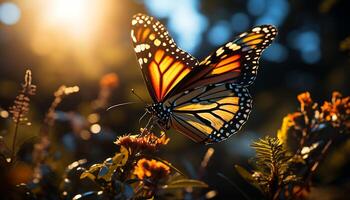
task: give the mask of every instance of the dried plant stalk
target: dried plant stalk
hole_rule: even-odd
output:
[[[17,135],[18,129],[20,124],[25,123],[30,126],[30,122],[28,120],[27,115],[29,111],[30,96],[31,96],[35,95],[36,87],[37,86],[32,84],[32,75],[31,70],[26,70],[26,72],[24,78],[24,83],[22,84],[22,88],[18,96],[15,98],[13,107],[12,105],[9,110],[12,115],[12,118],[15,124],[15,128],[12,145],[12,151],[11,162],[13,162],[15,158],[15,151]]]
[[[44,122],[42,126],[39,134],[40,138],[40,140],[36,145],[35,143],[33,154],[33,161],[38,164],[42,162],[45,158],[47,154],[48,149],[50,145],[49,132],[50,128],[54,125],[55,119],[55,113],[56,109],[65,97],[71,94],[75,93],[79,91],[79,87],[78,86],[68,87],[64,85],[61,85],[54,93],[54,97],[55,97],[51,104],[45,117]]]

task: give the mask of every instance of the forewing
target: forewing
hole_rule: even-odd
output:
[[[173,107],[170,123],[172,127],[186,136],[197,142],[203,142],[208,143],[215,142],[219,142],[226,139],[237,132],[247,120],[252,107],[252,100],[247,88],[235,84],[225,83],[227,84],[222,84],[199,87],[185,91],[170,98],[165,103],[165,107]]]
[[[192,68],[198,65],[198,61],[188,53],[178,48],[166,29],[161,23],[152,17],[142,14],[136,14],[132,20],[132,25],[131,36],[136,54],[139,63],[146,83],[151,96],[155,102],[159,102],[165,99],[167,95],[168,95],[177,88],[181,81],[191,72]]]
[[[262,53],[273,41],[277,34],[277,29],[270,25],[263,25],[254,28],[247,32],[241,34],[234,40],[224,45],[219,48],[200,63],[200,66],[190,74],[191,78],[188,80],[185,88],[195,88],[204,85],[222,83],[230,82],[245,86],[251,85],[254,81],[256,77],[258,68],[259,60]]]

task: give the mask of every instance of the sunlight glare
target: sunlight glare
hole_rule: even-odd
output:
[[[48,25],[63,29],[65,31],[73,36],[84,37],[91,34],[92,30],[92,27],[94,27],[94,22],[96,22],[96,7],[95,3],[99,1],[85,0],[51,0],[46,5],[45,13],[43,17]]]
[[[87,4],[84,4],[84,0],[57,0],[53,2],[52,7],[53,8],[52,12],[52,16],[54,20],[57,20],[57,22],[68,23],[75,24],[80,22],[83,18],[82,16],[88,13],[85,13],[87,9]]]

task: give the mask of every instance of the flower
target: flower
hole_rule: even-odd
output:
[[[289,114],[284,117],[283,120],[281,127],[277,132],[277,136],[279,140],[283,143],[292,151],[297,150],[294,148],[298,146],[297,141],[299,141],[303,136],[303,131],[301,130],[305,130],[307,126],[306,119],[304,113],[300,112],[296,112]]]
[[[312,106],[313,102],[312,100],[309,92],[305,92],[300,94],[297,96],[297,98],[301,105],[301,111],[304,111],[306,107],[307,108],[308,108]]]
[[[154,183],[170,174],[170,168],[162,162],[152,159],[153,160],[148,160],[144,158],[138,160],[136,167],[135,165],[134,174],[141,180],[148,179],[148,181],[146,182],[150,182]]]
[[[294,112],[296,113],[289,114],[288,113],[287,118],[289,118],[290,123],[291,121],[291,126],[293,126],[297,129],[301,129],[305,127],[305,121],[304,116],[303,114],[299,112]]]
[[[152,133],[145,129],[141,129],[141,135],[127,135],[119,137],[115,142],[118,146],[123,146],[133,152],[146,151],[151,151],[153,152],[157,150],[162,146],[166,145],[169,141],[170,139],[164,134],[160,137],[158,137]]]
[[[332,123],[337,126],[342,122],[345,122],[345,124],[349,124],[350,104],[350,97],[347,97],[343,98],[341,93],[337,92],[333,92],[331,102],[324,102],[324,103],[321,107],[321,115],[324,120]]]

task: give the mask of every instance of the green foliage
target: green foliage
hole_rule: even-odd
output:
[[[236,171],[249,183],[259,190],[265,198],[272,199],[301,199],[306,198],[309,193],[312,177],[329,150],[331,145],[336,141],[343,142],[350,137],[347,135],[350,131],[349,121],[350,105],[350,97],[344,97],[338,92],[333,92],[331,102],[325,101],[321,107],[311,99],[310,93],[306,92],[298,95],[300,106],[299,111],[289,114],[284,117],[281,128],[277,133],[278,139],[273,137],[268,136],[252,143],[251,147],[256,150],[256,155],[254,159],[254,166],[252,171],[247,170],[237,165],[235,167]]]
[[[39,134],[39,140],[34,144],[31,163],[27,163],[15,157],[16,137],[19,125],[27,121],[27,116],[29,109],[30,96],[34,94],[36,88],[32,83],[30,71],[26,71],[25,82],[19,97],[14,101],[14,105],[10,110],[16,127],[13,141],[12,150],[7,147],[4,137],[0,136],[0,177],[11,184],[4,184],[5,190],[11,190],[11,195],[29,199],[83,199],[153,199],[173,197],[175,199],[182,199],[189,196],[193,199],[203,198],[207,195],[212,198],[216,195],[216,190],[211,190],[205,196],[203,192],[209,187],[202,179],[205,169],[214,151],[211,147],[205,155],[197,172],[193,173],[188,177],[171,163],[157,156],[161,148],[166,146],[170,139],[163,132],[160,137],[144,128],[139,134],[120,136],[115,143],[119,149],[112,157],[106,159],[100,163],[96,163],[86,168],[87,159],[81,159],[60,170],[52,166],[51,141],[49,130],[54,124],[57,107],[65,96],[77,92],[80,88],[62,86],[55,93],[55,98],[48,111]],[[298,96],[300,106],[299,110],[284,117],[281,128],[277,134],[277,138],[268,136],[253,142],[251,146],[256,152],[251,169],[248,170],[236,164],[235,169],[242,177],[262,194],[262,198],[271,199],[305,199],[309,195],[312,181],[315,174],[322,161],[329,152],[331,146],[342,144],[350,138],[350,97],[344,97],[338,92],[334,92],[330,101],[319,104],[312,101],[310,94],[306,92]],[[23,173],[22,182],[10,183],[11,177],[19,172]],[[233,182],[225,177],[246,199],[250,197]],[[88,186],[86,191],[79,186],[87,183]]]
[[[116,153],[112,158],[108,158],[101,164],[96,164],[92,165],[89,169],[83,172],[80,177],[81,179],[85,178],[89,178],[92,180],[98,179],[102,179],[106,181],[107,182],[111,181],[113,174],[117,171],[122,171],[122,168],[126,163],[128,159],[128,155],[129,155],[128,151],[125,147],[121,146],[120,153]]]
[[[4,137],[0,136],[0,182],[11,182],[10,176],[5,174],[14,174],[18,171],[26,175],[22,178],[27,183],[22,183],[18,185],[6,184],[11,191],[5,199],[21,198],[34,199],[127,199],[138,199],[161,198],[172,196],[176,199],[183,199],[185,193],[191,195],[195,191],[185,192],[188,188],[206,188],[209,186],[202,181],[188,178],[178,169],[167,160],[159,158],[156,154],[162,147],[166,146],[170,139],[163,133],[159,137],[145,129],[141,129],[140,134],[120,136],[115,143],[120,149],[111,157],[106,159],[102,162],[93,164],[86,168],[87,159],[83,159],[73,162],[65,168],[59,169],[53,165],[50,130],[55,125],[56,115],[56,109],[62,101],[65,96],[80,91],[78,86],[71,87],[61,86],[54,94],[54,99],[43,121],[39,134],[38,141],[33,142],[32,160],[30,165],[20,161],[15,164],[15,151],[18,126],[24,122],[28,122],[27,116],[29,109],[30,96],[34,95],[36,87],[32,83],[31,70],[27,70],[25,77],[25,82],[22,86],[22,90],[19,96],[15,98],[14,105],[9,109],[16,127],[12,146],[12,151],[8,148],[4,140]],[[85,124],[83,126],[75,124],[79,133],[87,133]],[[81,184],[87,184],[87,190],[81,189]],[[92,111],[95,118],[99,116],[96,111]],[[96,109],[100,109],[102,105],[96,103]],[[110,87],[110,81],[102,81],[105,83]],[[105,98],[98,102],[106,102]],[[8,154],[13,154],[10,159]]]
[[[235,170],[239,173],[242,178],[253,186],[261,192],[263,192],[263,190],[260,185],[258,181],[253,177],[252,173],[247,170],[244,168],[238,165],[235,165]]]
[[[207,188],[208,186],[207,184],[201,181],[190,179],[178,179],[180,180],[169,181],[165,186],[164,184],[163,189],[174,189],[185,188],[192,187],[203,188]]]
[[[291,166],[291,158],[288,154],[282,143],[276,138],[267,136],[264,138],[259,140],[252,143],[251,147],[256,150],[256,155],[254,159],[255,163],[254,170],[250,172],[239,166],[235,167],[237,171],[243,178],[265,194],[267,196],[272,197],[276,195],[280,192],[280,189],[293,182],[297,181],[297,176],[293,172]]]
[[[257,169],[256,173],[260,173],[262,180],[273,180],[277,181],[277,185],[287,184],[291,181],[295,180],[295,176],[291,175],[290,162],[291,157],[287,155],[287,152],[282,143],[278,139],[267,136],[263,139],[259,139],[259,141],[255,141],[251,146],[256,150],[256,165]]]
[[[163,195],[169,195],[172,191],[168,189],[177,190],[183,190],[189,188],[208,188],[207,184],[199,180],[189,179],[184,176],[183,173],[166,160],[157,157],[153,155],[146,154],[146,152],[159,150],[156,144],[161,145],[166,145],[168,140],[165,136],[157,137],[148,131],[146,136],[138,136],[132,135],[120,137],[115,143],[120,146],[120,151],[116,153],[113,157],[105,159],[103,163],[94,164],[82,172],[80,176],[81,179],[88,178],[88,180],[93,181],[101,190],[104,195],[111,199],[150,198],[160,197]],[[84,195],[86,196],[97,195],[99,191],[90,191]],[[75,199],[83,198],[84,193],[75,196]],[[124,147],[123,145],[127,146],[128,148]]]

